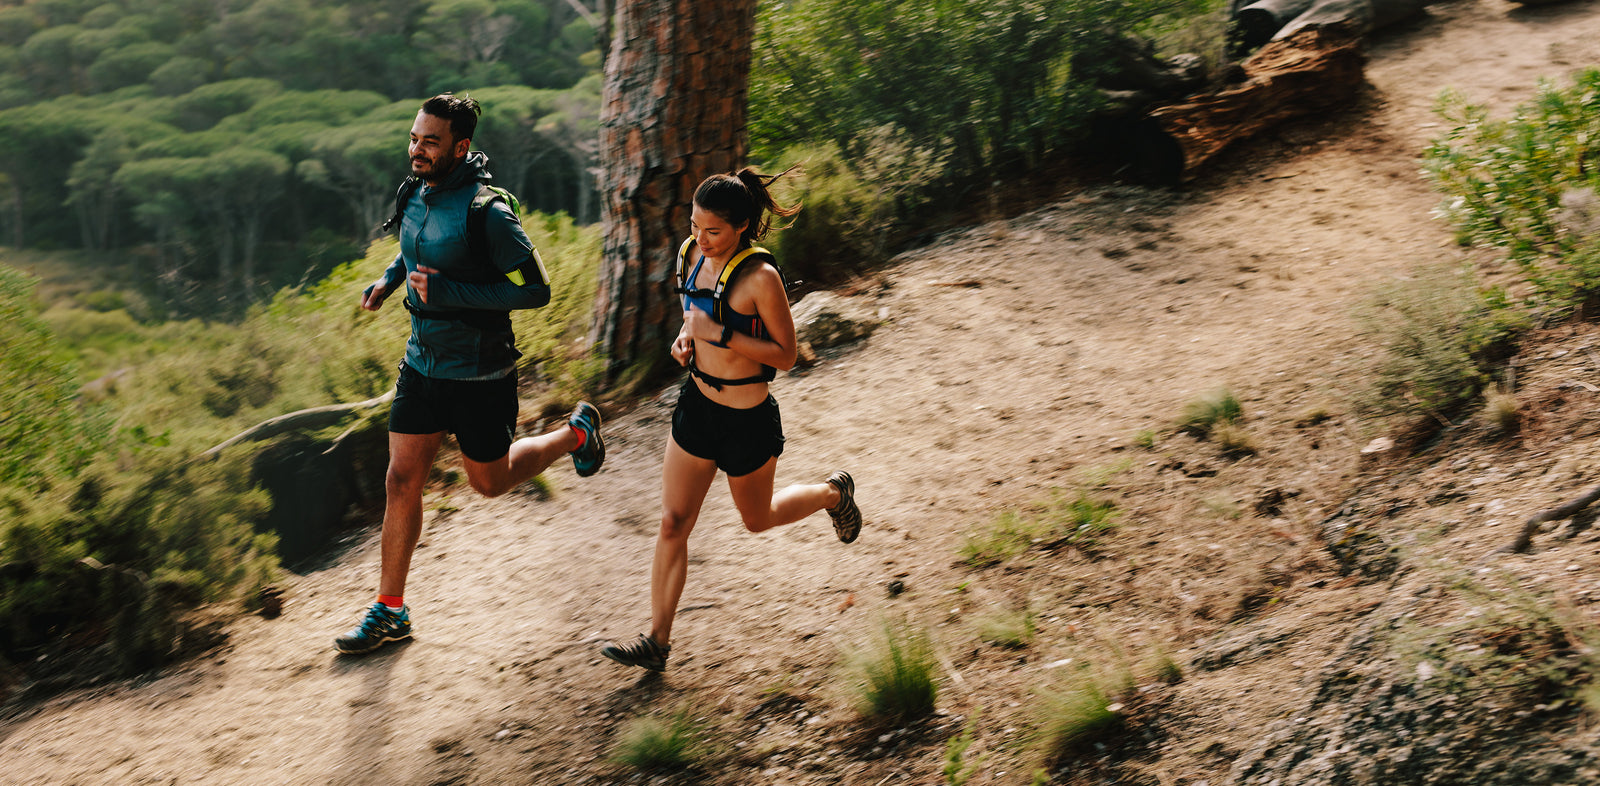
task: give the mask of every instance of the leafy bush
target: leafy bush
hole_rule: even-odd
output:
[[[0,266],[0,446],[0,484],[36,484],[57,473],[75,474],[103,442],[106,429],[98,409],[80,410],[77,404],[75,369],[57,356],[49,329],[38,317],[32,298],[35,284],[31,278],[11,268]]]
[[[925,209],[966,209],[975,193],[1012,181],[1069,151],[1084,135],[1104,99],[1094,84],[1096,72],[1116,60],[1111,54],[1126,34],[1143,30],[1176,41],[1200,29],[1187,21],[1208,16],[1216,0],[1088,0],[1066,3],[1043,0],[929,0],[913,3],[862,3],[851,0],[802,0],[764,5],[758,20],[750,87],[751,157],[764,162],[806,163],[811,180],[799,220],[785,241],[786,260],[807,267],[804,276],[839,279],[817,271],[840,262],[869,267],[902,243],[909,234],[930,228]]]
[[[1376,414],[1408,414],[1447,418],[1476,397],[1491,380],[1491,370],[1508,356],[1520,331],[1527,326],[1527,314],[1513,307],[1499,290],[1480,290],[1472,273],[1441,266],[1419,268],[1413,278],[1390,283],[1378,289],[1360,315],[1366,332],[1384,350],[1377,359],[1372,393],[1361,404]]]
[[[55,360],[51,335],[33,311],[30,281],[11,269],[0,266],[0,399],[6,448],[0,458],[0,661],[36,662],[72,636],[80,648],[102,652],[112,675],[160,664],[175,648],[174,614],[185,604],[219,598],[234,588],[261,583],[273,568],[273,538],[253,530],[266,505],[264,495],[251,489],[246,468],[238,462],[196,464],[133,431],[114,432],[106,410],[79,402],[71,366]]]
[[[915,147],[891,125],[869,131],[861,156],[849,161],[833,142],[797,146],[778,153],[779,171],[797,163],[804,168],[793,199],[804,206],[787,228],[770,236],[769,248],[778,256],[789,279],[838,281],[857,271],[884,263],[907,233],[918,227],[912,217],[927,201],[931,185],[944,173],[944,160],[935,150]]]
[[[1547,303],[1559,310],[1583,302],[1600,290],[1600,264],[1591,240],[1597,214],[1595,191],[1600,179],[1591,162],[1600,151],[1600,69],[1588,68],[1566,89],[1543,81],[1535,98],[1503,120],[1492,119],[1486,107],[1470,102],[1458,92],[1445,92],[1438,101],[1437,111],[1455,127],[1431,144],[1425,153],[1425,172],[1448,197],[1440,212],[1456,224],[1462,241],[1504,248]]]
[[[757,157],[769,159],[776,150],[799,143],[831,142],[852,161],[860,157],[874,132],[889,125],[902,131],[913,148],[926,148],[949,160],[953,181],[987,180],[998,167],[1035,165],[1077,137],[1101,99],[1092,84],[1094,70],[1105,66],[1118,35],[1129,33],[1161,16],[1201,14],[1206,3],[1157,0],[1089,0],[1069,4],[1044,0],[999,0],[982,3],[948,0],[913,3],[862,3],[849,0],[807,0],[769,6],[759,19],[751,88],[751,122]]]

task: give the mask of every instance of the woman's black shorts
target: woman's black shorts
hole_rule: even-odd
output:
[[[389,431],[402,434],[432,434],[447,431],[454,434],[463,455],[477,462],[491,462],[506,455],[512,442],[518,413],[517,378],[515,370],[501,378],[489,380],[452,380],[426,377],[402,362],[390,413]]]
[[[672,437],[680,447],[693,456],[711,460],[731,478],[746,475],[764,466],[770,459],[781,455],[785,441],[778,404],[772,396],[756,406],[748,409],[735,409],[715,402],[706,397],[691,376],[680,391],[673,417]]]

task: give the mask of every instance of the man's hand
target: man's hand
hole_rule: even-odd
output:
[[[360,304],[362,309],[370,311],[378,311],[390,293],[384,280],[380,279],[364,290]]]
[[[416,294],[418,301],[425,304],[428,302],[428,277],[439,272],[435,269],[424,266],[419,266],[416,270],[409,273],[407,277],[409,286]]]

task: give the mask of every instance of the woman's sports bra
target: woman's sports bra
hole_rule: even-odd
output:
[[[766,335],[762,321],[758,315],[737,312],[729,303],[724,302],[724,325],[731,327],[733,331],[760,338]],[[683,299],[684,310],[696,309],[708,314],[715,315],[713,290],[704,288],[684,290]],[[705,261],[705,257],[701,255],[687,281],[694,282]]]

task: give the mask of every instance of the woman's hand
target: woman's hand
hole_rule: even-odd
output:
[[[684,327],[681,335],[686,335],[691,338],[713,343],[720,342],[723,330],[723,325],[717,322],[708,313],[695,309],[689,309],[684,312]]]
[[[695,354],[693,339],[681,332],[673,343],[671,349],[671,356],[681,366],[687,366]]]

